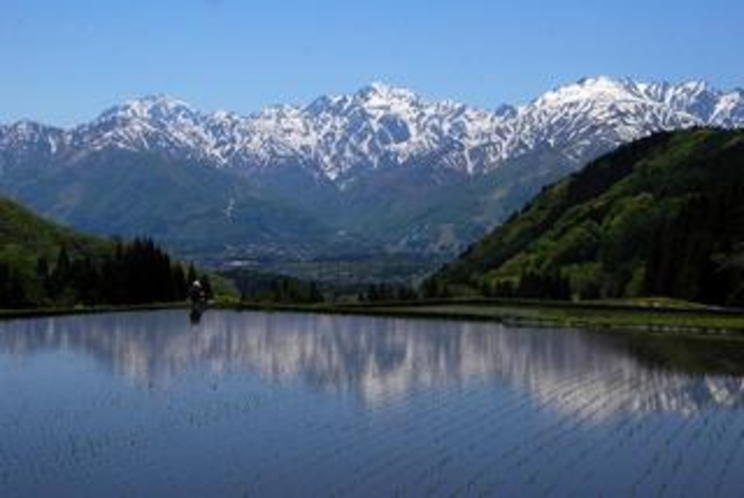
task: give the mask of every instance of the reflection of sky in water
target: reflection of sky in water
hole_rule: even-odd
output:
[[[388,399],[405,398],[412,391],[473,382],[503,381],[560,410],[572,411],[589,400],[605,400],[594,415],[600,419],[617,411],[643,411],[666,410],[692,414],[707,406],[732,407],[740,405],[744,391],[741,378],[714,376],[694,376],[649,368],[634,358],[622,337],[574,331],[520,329],[510,330],[495,324],[408,320],[318,315],[208,312],[198,326],[191,326],[182,311],[147,314],[119,314],[7,322],[0,325],[0,352],[21,357],[41,352],[70,351],[92,358],[102,366],[139,384],[163,386],[194,369],[206,369],[213,375],[240,369],[260,374],[262,378],[275,381],[301,381],[317,390],[353,393],[370,406]]]
[[[689,375],[652,368],[634,357],[626,337],[565,330],[510,330],[495,324],[291,314],[207,312],[198,326],[192,326],[185,311],[168,311],[0,322],[0,496],[351,496],[430,495],[565,496],[710,496],[740,496],[744,485],[744,418],[740,377]]]

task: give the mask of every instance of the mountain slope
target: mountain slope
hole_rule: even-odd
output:
[[[305,170],[309,175],[329,180],[343,190],[371,171],[392,167],[413,167],[424,162],[473,176],[493,170],[506,160],[525,154],[541,144],[551,146],[578,162],[655,131],[702,125],[734,127],[744,125],[744,94],[741,89],[723,93],[699,81],[679,84],[648,83],[599,77],[587,78],[551,91],[525,105],[517,107],[504,106],[495,113],[448,101],[431,102],[406,89],[375,83],[350,95],[322,96],[306,106],[277,105],[245,117],[226,112],[200,113],[181,101],[163,95],[132,100],[108,110],[95,120],[68,132],[64,141],[73,149],[87,151],[108,148],[161,152],[173,157],[207,160],[217,167],[238,170],[248,175],[265,174],[282,165]]]
[[[658,131],[709,125],[733,128],[744,126],[744,91],[721,92],[702,83],[647,83],[598,77],[560,87],[527,104],[487,111],[448,101],[431,102],[408,90],[376,83],[349,95],[323,96],[304,106],[278,105],[245,117],[229,112],[202,113],[179,100],[161,95],[132,100],[109,109],[92,121],[66,131],[26,121],[0,127],[0,190],[54,219],[103,234],[148,235],[162,240],[186,256],[222,260],[270,257],[292,259],[362,252],[397,252],[453,255],[503,220],[543,186],[617,146]]]
[[[56,256],[60,246],[68,247],[73,255],[92,255],[111,247],[110,243],[97,238],[81,234],[41,218],[22,206],[6,198],[0,197],[0,260],[7,261],[18,259],[34,263],[39,256],[49,257]]]
[[[520,212],[430,278],[426,286],[431,293],[475,289],[489,294],[563,298],[626,297],[661,295],[726,305],[744,305],[744,228],[744,131],[696,130],[658,134],[623,147],[595,161],[579,172],[545,190]]]
[[[188,288],[186,278],[196,278],[195,270],[191,266],[187,274],[181,262],[173,260],[150,240],[137,239],[131,243],[104,239],[82,234],[42,218],[13,201],[0,197],[0,310],[22,308],[111,304],[120,305],[178,301],[185,301]]]
[[[43,286],[38,277],[38,262],[41,258],[46,261],[55,261],[63,246],[70,258],[99,258],[113,248],[113,244],[104,240],[80,234],[39,217],[22,206],[5,198],[0,197],[0,308],[11,307],[25,307],[40,302],[45,293]]]
[[[280,203],[257,192],[245,179],[226,176],[213,168],[189,160],[172,161],[153,155],[118,152],[114,154],[105,151],[86,158],[73,168],[50,170],[23,184],[17,184],[11,192],[18,198],[30,200],[29,205],[43,214],[54,214],[57,220],[73,224],[79,229],[99,234],[132,237],[143,235],[156,236],[160,241],[177,247],[183,256],[194,254],[226,253],[234,247],[237,254],[248,254],[254,246],[259,253],[284,250],[295,251],[289,256],[298,257],[306,246],[322,244],[328,236],[328,229],[295,208]]]

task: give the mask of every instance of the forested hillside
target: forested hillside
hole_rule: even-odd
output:
[[[655,296],[667,296],[708,303],[744,307],[744,132],[709,129],[695,129],[686,131],[658,134],[625,146],[589,164],[585,169],[545,189],[520,212],[427,280],[423,287],[429,295],[476,292],[491,296],[573,299]]]
[[[45,220],[10,200],[0,198],[0,308],[27,308],[43,306],[62,306],[104,304],[135,304],[172,301],[185,299],[188,281],[198,277],[194,267],[184,268],[182,264],[172,259],[151,240],[139,239],[132,242],[113,241],[83,235]]]

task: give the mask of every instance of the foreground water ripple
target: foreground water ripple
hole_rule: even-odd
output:
[[[737,470],[744,467],[744,383],[742,377],[702,367],[695,355],[701,345],[571,330],[511,329],[496,324],[272,313],[209,312],[194,326],[183,311],[164,311],[0,322],[0,496],[310,496],[459,495],[554,496],[601,495],[741,496],[744,478]]]

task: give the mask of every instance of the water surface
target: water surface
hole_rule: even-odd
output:
[[[709,372],[693,359],[696,345],[681,353],[678,345],[668,357],[687,360],[660,366],[657,346],[620,336],[567,330],[505,328],[497,324],[293,314],[208,312],[198,325],[191,325],[184,311],[164,311],[2,322],[0,330],[0,496],[384,496],[388,495],[613,496],[741,496],[744,491],[744,409],[743,377]]]

